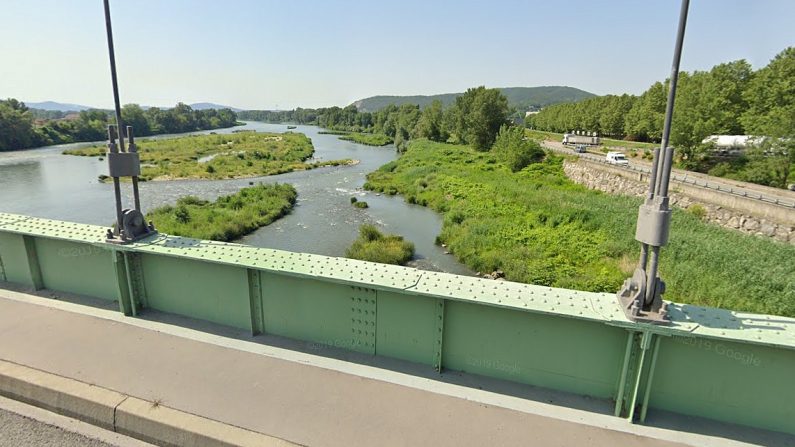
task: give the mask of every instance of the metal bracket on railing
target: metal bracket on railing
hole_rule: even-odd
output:
[[[115,243],[127,243],[147,237],[157,233],[152,222],[146,223],[145,218],[140,209],[140,202],[138,184],[138,176],[140,172],[140,161],[134,141],[133,128],[127,125],[127,134],[129,141],[128,151],[126,152],[120,150],[116,143],[114,134],[115,126],[108,126],[108,135],[109,139],[107,157],[110,177],[113,178],[117,220],[112,229],[108,230],[106,242]],[[133,184],[134,209],[122,209],[120,185],[120,177],[131,177]],[[119,142],[123,141],[120,135]]]
[[[648,194],[646,199],[639,209],[635,238],[641,243],[641,253],[639,265],[632,277],[626,280],[617,295],[620,304],[629,320],[658,324],[668,324],[667,303],[661,298],[665,291],[665,283],[657,276],[660,248],[667,244],[670,227],[670,214],[668,191],[673,160],[673,148],[668,146],[684,35],[689,4],[689,0],[682,0],[678,29],[669,87],[661,146],[654,151]]]
[[[117,126],[108,125],[108,148],[107,157],[110,177],[113,179],[116,211],[116,222],[113,229],[108,230],[106,241],[112,243],[129,243],[158,233],[151,222],[147,224],[141,210],[138,183],[138,177],[140,173],[140,161],[135,142],[132,126],[126,126],[126,132],[129,144],[125,151],[124,133],[119,131],[123,129],[118,88],[109,4],[109,0],[104,0],[104,5],[107,36]],[[122,209],[120,182],[120,177],[131,177],[133,189],[134,209]],[[115,143],[118,135],[119,145]]]

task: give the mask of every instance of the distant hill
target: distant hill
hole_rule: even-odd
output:
[[[51,101],[45,101],[43,102],[24,102],[28,108],[50,111],[77,112],[92,109],[100,109],[95,107],[76,104],[62,103]],[[241,111],[241,109],[207,102],[203,102],[199,103],[188,104],[193,110],[222,109],[227,108],[237,112]],[[161,107],[161,109],[169,109],[174,106],[169,106],[167,107]],[[143,109],[151,108],[148,106],[142,106]]]
[[[29,108],[31,108],[49,111],[80,111],[92,109],[96,108],[88,106],[75,104],[61,103],[50,101],[45,101],[43,102],[25,102],[25,105]]]
[[[214,103],[203,102],[201,103],[194,103],[188,105],[194,110],[201,110],[214,109],[218,110],[223,109],[230,109],[235,112],[239,112],[243,110],[234,107],[216,104]]]
[[[550,105],[561,103],[578,101],[592,97],[597,95],[575,88],[564,86],[544,86],[540,87],[518,87],[500,88],[501,92],[507,97],[510,106],[515,107],[521,111],[541,108]],[[448,94],[405,96],[375,96],[356,101],[352,104],[359,110],[371,112],[376,111],[390,104],[417,104],[421,107],[428,105],[433,101],[438,99],[446,106],[452,104],[458,96],[464,93],[446,93]]]

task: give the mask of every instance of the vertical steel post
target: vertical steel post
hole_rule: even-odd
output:
[[[676,93],[683,42],[689,5],[689,0],[682,0],[678,29],[670,78],[663,133],[661,143],[653,169],[657,167],[654,196],[667,195],[667,191],[671,172],[673,151],[668,145],[669,140]],[[656,280],[660,247],[652,247],[652,250],[647,272],[647,287],[645,301],[647,305],[653,302],[657,284]]]
[[[122,211],[120,181],[118,177],[113,177],[114,190],[116,214],[116,227],[114,230],[114,235],[118,237],[121,233]],[[118,149],[115,141],[115,137],[113,131],[113,125],[108,125],[108,147],[110,153],[118,153]]]
[[[665,150],[665,155],[663,159],[664,172],[668,173],[661,177],[660,185],[660,189],[657,194],[663,197],[667,197],[671,171],[673,160],[673,148],[668,146]]]
[[[660,149],[655,147],[653,155],[653,161],[649,181],[649,188],[647,194],[647,200],[651,200],[654,198],[657,175],[658,170],[657,165],[660,155]],[[649,245],[645,243],[641,243],[640,268],[644,270],[646,269],[649,252]]]
[[[132,176],[133,195],[134,201],[134,206],[136,211],[141,211],[139,193],[138,176]],[[134,135],[132,126],[126,126],[128,139],[128,152],[137,152],[137,147],[134,141]]]
[[[125,152],[124,136],[122,134],[124,129],[121,117],[120,102],[119,98],[117,77],[115,57],[110,13],[109,0],[104,0],[104,8],[106,28],[108,46],[114,99],[115,107],[116,122],[119,132],[119,152]]]
[[[689,5],[689,0],[682,0],[677,36],[674,53],[666,109],[663,133],[660,150],[665,151],[668,146],[677,84],[678,80],[680,62]],[[670,176],[670,171],[661,173],[664,176]]]

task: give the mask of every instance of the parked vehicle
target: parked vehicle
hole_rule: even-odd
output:
[[[628,166],[629,163],[626,157],[623,153],[619,152],[608,152],[606,155],[606,161],[611,164]]]
[[[570,133],[566,133],[563,137],[562,142],[563,145],[576,144],[582,144],[588,146],[596,146],[601,144],[601,141],[599,137],[595,136],[578,135]]]
[[[586,146],[582,144],[575,145],[574,152],[579,153],[586,153],[587,151]]]

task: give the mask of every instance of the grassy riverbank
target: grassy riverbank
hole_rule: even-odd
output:
[[[413,258],[415,250],[414,244],[404,240],[402,236],[396,235],[384,235],[374,226],[370,224],[365,224],[360,227],[359,236],[353,243],[346,252],[346,257],[356,259],[387,264],[404,265]]]
[[[271,175],[331,165],[351,164],[352,160],[336,160],[312,163],[304,163],[315,151],[310,139],[303,134],[287,132],[282,134],[249,132],[240,132],[232,134],[192,136],[157,140],[139,140],[138,144],[142,167],[141,180],[208,179],[240,178]],[[107,148],[103,145],[63,151],[67,155],[92,156],[104,156]]]
[[[361,144],[372,146],[384,146],[392,143],[394,141],[388,136],[383,134],[363,133],[353,132],[355,133],[349,133],[339,137],[340,140],[352,141]]]
[[[259,185],[242,189],[238,193],[220,197],[213,203],[190,196],[180,198],[174,206],[166,206],[155,209],[146,214],[147,220],[153,221],[158,231],[169,234],[195,238],[222,241],[232,241],[272,222],[290,212],[296,200],[297,194],[294,188],[287,184],[259,184]]]
[[[474,151],[469,147],[418,140],[412,142],[404,155],[369,175],[365,188],[382,192],[403,194],[407,201],[428,206],[444,214],[444,224],[438,239],[461,261],[474,270],[487,272],[502,269],[508,280],[592,291],[615,292],[636,265],[640,247],[633,237],[639,199],[609,195],[589,190],[568,180],[563,172],[561,158],[552,158],[514,173],[497,161],[493,154]],[[705,223],[690,213],[676,210],[673,215],[671,240],[661,257],[661,274],[668,286],[667,300],[756,312],[795,316],[795,247],[743,234]]]

